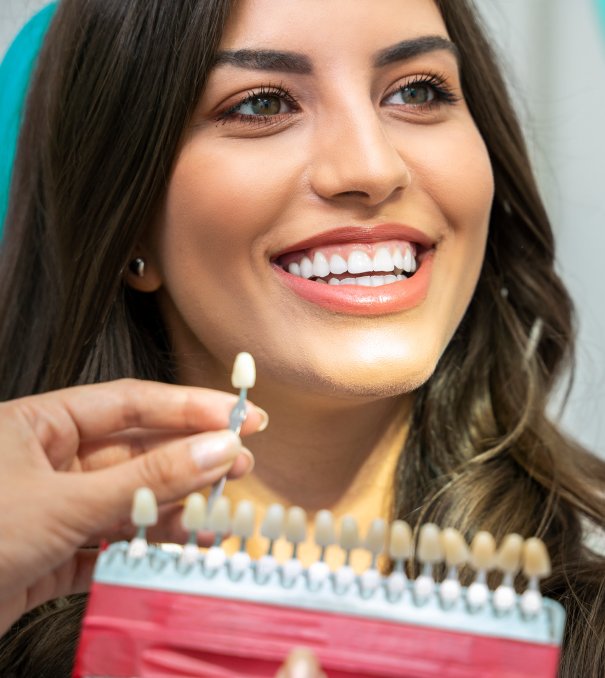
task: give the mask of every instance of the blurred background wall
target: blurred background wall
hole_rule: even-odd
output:
[[[598,3],[605,9],[605,0],[476,0],[503,59],[511,90],[526,131],[534,163],[558,239],[559,268],[577,304],[579,326],[578,361],[574,387],[562,420],[564,426],[589,447],[605,457],[605,170],[605,10],[603,25],[599,23]],[[0,54],[4,54],[19,27],[33,14],[47,4],[45,0],[0,0]],[[553,406],[553,416],[558,419],[558,408]]]

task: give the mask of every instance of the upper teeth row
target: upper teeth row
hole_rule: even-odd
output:
[[[378,249],[373,258],[362,250],[353,250],[346,260],[338,254],[334,254],[328,259],[322,252],[316,252],[312,262],[309,257],[304,256],[299,263],[295,262],[290,263],[288,267],[289,273],[308,279],[312,277],[326,277],[331,274],[338,275],[346,273],[357,274],[376,272],[392,272],[397,269],[410,273],[416,272],[416,261],[410,247],[405,247],[405,255],[396,247],[391,253],[388,248],[383,247]]]

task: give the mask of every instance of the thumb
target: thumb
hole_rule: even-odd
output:
[[[78,497],[74,497],[85,531],[90,532],[106,529],[125,517],[130,511],[134,492],[140,487],[150,487],[160,503],[179,500],[190,493],[211,484],[227,474],[236,461],[240,476],[253,468],[253,456],[243,445],[237,434],[227,430],[204,433],[169,443],[126,462],[98,471],[72,476]]]

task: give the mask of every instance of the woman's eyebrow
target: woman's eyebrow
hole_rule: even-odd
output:
[[[433,36],[429,35],[405,40],[384,49],[378,52],[375,57],[374,62],[374,67],[382,67],[398,61],[405,61],[430,52],[439,51],[447,51],[454,55],[458,63],[460,62],[460,54],[456,45],[450,40],[441,36]]]
[[[245,69],[283,72],[310,75],[313,71],[313,65],[311,60],[307,55],[295,52],[264,49],[241,49],[239,50],[224,50],[217,53],[214,60],[214,67],[222,65],[230,65]],[[373,62],[375,67],[382,67],[395,62],[408,60],[426,53],[445,50],[451,52],[459,62],[459,51],[453,42],[441,36],[423,36],[405,40],[379,51],[375,56]]]

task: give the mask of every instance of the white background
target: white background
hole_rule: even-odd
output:
[[[516,105],[523,119],[535,165],[558,239],[559,268],[578,306],[580,331],[575,385],[562,424],[590,448],[605,457],[605,268],[605,171],[605,27],[600,32],[594,0],[477,0],[502,55]],[[36,11],[47,4],[45,0],[0,0],[0,54],[4,53],[20,26]]]

